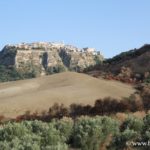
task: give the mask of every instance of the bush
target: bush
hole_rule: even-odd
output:
[[[50,149],[54,150],[59,148],[64,150],[68,149],[67,148],[66,142],[65,144],[66,139],[60,131],[61,130],[56,129],[53,122],[51,123],[46,123],[39,121],[24,121],[20,123],[9,123],[2,126],[1,125],[0,134],[0,149],[5,150],[10,150],[14,149],[19,150],[50,150]]]
[[[68,144],[70,141],[68,140],[70,140],[73,130],[73,120],[70,118],[65,117],[60,120],[53,120],[52,123],[54,123],[55,128],[60,131],[61,135],[66,138],[65,139],[65,140]]]
[[[19,72],[13,67],[7,67],[0,65],[0,82],[4,82],[16,80],[23,79],[23,78]]]
[[[63,72],[68,70],[67,69],[65,66],[61,65],[59,65],[55,66],[47,67],[46,71],[48,75],[51,74]]]
[[[133,130],[137,132],[137,133],[141,133],[142,130],[144,125],[143,120],[132,116],[130,116],[122,123],[121,130],[122,131],[123,131],[127,129]]]
[[[115,133],[112,139],[112,141],[109,147],[107,148],[111,150],[114,149],[121,149],[119,150],[127,149],[131,146],[133,145],[129,145],[126,143],[134,141],[135,142],[141,138],[141,133],[144,125],[143,120],[139,119],[135,117],[129,116],[122,124],[120,128],[120,130],[116,135]]]
[[[150,114],[149,114],[145,116],[143,120],[144,121],[144,125],[142,133],[142,136],[143,134],[142,139],[145,141],[149,141],[150,139]]]
[[[69,146],[74,146],[72,147],[78,148],[82,150],[97,150],[102,149],[115,150],[134,149],[149,150],[149,147],[147,146],[134,147],[133,145],[128,145],[127,142],[148,142],[150,139],[150,113],[143,120],[132,116],[130,116],[121,124],[117,121],[109,117],[105,116],[101,116],[91,117],[83,116],[74,120],[70,118],[54,119],[50,122],[44,122],[35,120],[33,121],[23,121],[19,123],[9,122],[0,126],[0,149],[3,150],[59,150],[57,149],[67,150]]]
[[[22,69],[17,69],[14,67],[8,67],[0,65],[0,82],[3,82],[12,81],[26,79],[33,78],[40,74],[40,69],[36,66],[29,66],[25,69],[26,68]]]
[[[133,130],[127,129],[122,132],[120,132],[114,135],[113,140],[112,138],[112,143],[108,146],[108,150],[124,150],[129,148],[130,146],[127,145],[127,141],[128,142],[134,141],[137,137],[137,132]]]
[[[117,132],[118,127],[118,123],[112,119],[111,119],[107,117],[98,117],[92,118],[86,117],[82,117],[78,119],[77,118],[74,128],[74,137],[73,142],[74,140],[74,146],[83,150],[99,150],[100,146],[110,134],[115,134],[113,133]]]
[[[150,74],[145,80],[144,78],[144,83],[150,83]]]

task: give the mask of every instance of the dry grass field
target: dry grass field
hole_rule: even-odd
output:
[[[9,82],[5,83],[0,83],[0,115],[3,115],[7,117],[14,117],[18,115],[22,114],[27,111],[35,112],[36,111],[40,112],[46,110],[55,103],[62,103],[67,106],[73,103],[84,104],[89,104],[93,105],[96,99],[100,98],[109,97],[109,96],[115,98],[127,97],[135,91],[133,87],[129,85],[115,81],[109,81],[102,79],[98,79],[84,74],[72,72],[64,72],[66,73],[61,73],[48,76],[41,77],[34,79],[30,79],[26,80]]]

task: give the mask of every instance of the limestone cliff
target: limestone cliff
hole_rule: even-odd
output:
[[[100,63],[103,59],[103,56],[99,53],[101,52],[97,52],[93,49],[87,48],[81,49],[74,47],[70,45],[65,45],[61,43],[57,43],[37,42],[39,43],[34,43],[28,44],[24,43],[15,45],[6,45],[0,53],[0,65],[10,66],[14,66],[17,69],[23,71],[30,71],[28,70],[34,69],[35,70],[37,74],[42,75],[49,73],[61,72],[66,70],[81,71],[87,67],[95,65],[96,63]]]

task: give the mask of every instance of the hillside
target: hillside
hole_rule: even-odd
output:
[[[150,45],[147,44],[147,45],[142,46],[141,48],[132,50],[125,52],[122,53],[116,56],[111,59],[105,60],[107,61],[105,62],[110,64],[110,67],[109,69],[112,68],[112,71],[118,71],[120,70],[122,66],[129,67],[131,68],[134,73],[145,73],[146,71],[150,71]],[[114,65],[113,69],[111,66]]]
[[[114,78],[119,80],[119,79],[125,82],[127,81],[130,82],[136,82],[141,81],[139,82],[148,81],[150,78],[150,45],[147,44],[138,49],[134,49],[129,51],[127,51],[115,56],[115,57],[105,60],[102,65],[97,65],[94,67],[92,67],[89,69],[91,74],[95,74],[95,70],[96,72],[97,70],[96,75],[97,76],[104,74],[109,76],[111,76],[107,78]]]
[[[34,79],[30,79],[26,80],[9,82],[4,83],[0,83],[0,114],[2,114],[9,117],[19,115],[24,113],[25,111],[29,110],[33,112],[37,110],[37,111],[41,111],[46,110],[52,105],[56,102],[65,104],[67,106],[73,103],[89,104],[93,105],[96,99],[110,96],[116,98],[127,97],[135,91],[131,86],[115,81],[109,81],[102,79],[97,79],[87,75],[79,73],[71,72],[66,72],[62,73],[56,74],[50,76],[46,76]]]

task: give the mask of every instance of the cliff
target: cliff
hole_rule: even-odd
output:
[[[61,43],[55,43],[37,42],[39,43],[34,43],[28,44],[24,43],[15,45],[6,45],[0,53],[0,65],[8,66],[12,66],[16,68],[19,71],[25,72],[32,71],[30,70],[35,71],[37,75],[41,75],[54,73],[61,72],[66,70],[79,71],[79,72],[86,68],[90,66],[94,66],[95,64],[99,63],[103,60],[103,56],[98,52],[97,52],[93,49],[88,48],[80,49],[70,45],[65,45]]]

